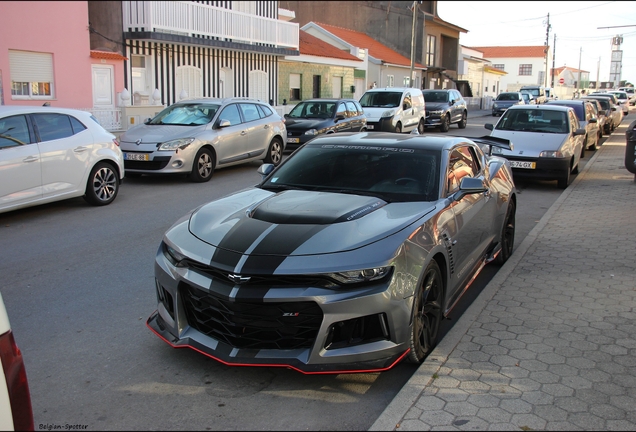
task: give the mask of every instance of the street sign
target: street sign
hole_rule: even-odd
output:
[[[565,82],[564,78],[560,78],[559,80],[559,84],[564,84]]]

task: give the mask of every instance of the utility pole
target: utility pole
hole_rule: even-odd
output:
[[[597,65],[597,72],[596,87],[596,91],[599,91],[600,83],[600,64],[601,58],[600,56]]]
[[[415,50],[416,23],[417,15],[417,1],[413,1],[412,7],[413,11],[412,28],[411,49],[411,53],[410,78],[409,83],[411,88],[415,87],[414,86],[414,76]]]
[[[549,42],[549,35],[551,27],[549,19],[549,14],[548,12],[547,19],[546,32],[545,53],[545,75],[543,85],[545,87],[547,87],[548,79],[548,64]]]
[[[551,88],[555,89],[554,88],[554,77],[555,63],[556,43],[556,34],[554,34],[553,51],[553,58],[552,69],[551,78],[552,76],[551,83]]]

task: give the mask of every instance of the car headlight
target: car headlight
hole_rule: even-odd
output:
[[[430,114],[438,115],[441,115],[443,112],[443,110],[433,110],[428,112],[430,112]]]
[[[539,157],[556,158],[560,158],[564,157],[562,153],[559,151],[542,151],[539,156]]]
[[[386,111],[382,113],[381,117],[390,117],[394,116],[395,112],[394,110],[386,110]]]
[[[162,246],[165,256],[171,264],[177,267],[183,266],[180,264],[186,257],[175,249],[170,246],[163,241]]]
[[[318,133],[319,132],[315,129],[310,129],[308,130],[303,134],[308,135],[317,135]]]
[[[499,104],[498,106],[498,103],[495,103],[493,104],[494,108],[498,108]]]
[[[374,281],[384,278],[391,271],[392,267],[390,266],[383,267],[373,268],[360,270],[330,273],[324,274],[327,277],[333,279],[342,284],[351,284]]]
[[[158,150],[163,151],[171,151],[179,149],[184,149],[193,142],[196,138],[181,138],[183,139],[178,139],[165,142],[160,144]]]

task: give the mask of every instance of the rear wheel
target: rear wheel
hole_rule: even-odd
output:
[[[119,181],[117,172],[110,163],[100,162],[94,166],[90,173],[87,184],[84,199],[90,204],[97,206],[101,206],[109,204],[114,200],[118,193],[119,187]]]
[[[440,131],[442,132],[446,132],[449,130],[450,124],[450,118],[448,114],[446,115],[445,115],[441,121],[440,126]]]
[[[278,138],[274,138],[268,147],[267,154],[264,160],[264,163],[269,163],[278,166],[282,159],[283,148],[281,142]]]
[[[439,328],[442,317],[444,288],[440,269],[436,261],[432,260],[425,270],[422,284],[415,293],[413,305],[413,312],[410,342],[410,350],[408,356],[409,361],[416,363],[422,363],[426,357],[433,349],[437,342]]]
[[[210,149],[204,147],[199,150],[194,160],[192,170],[189,177],[192,182],[206,182],[210,180],[213,174],[216,162],[215,161],[215,157]]]
[[[466,127],[467,123],[467,112],[463,112],[461,121],[458,124],[458,128],[461,129],[467,128]]]
[[[510,201],[506,214],[504,223],[502,228],[501,239],[501,250],[495,261],[495,264],[502,265],[507,261],[512,254],[514,245],[515,231],[515,224],[516,206],[514,202]]]

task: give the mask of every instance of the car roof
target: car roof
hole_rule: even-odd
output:
[[[310,99],[304,100],[298,103],[309,102],[331,102],[344,101],[359,102],[355,99],[351,98],[314,98]]]
[[[384,147],[410,148],[426,150],[447,150],[452,148],[459,144],[466,143],[470,143],[477,145],[469,138],[463,137],[437,136],[410,134],[398,134],[386,132],[340,132],[342,133],[321,135],[308,142],[305,146],[329,145],[331,144],[343,146],[350,145],[355,146]]]
[[[5,105],[0,107],[0,115],[16,114],[25,113],[48,113],[52,112],[55,113],[68,114],[76,116],[88,116],[93,115],[89,112],[85,111],[67,108],[52,107],[48,106],[35,106],[13,105]]]
[[[265,104],[265,102],[253,98],[235,97],[231,98],[203,98],[187,99],[176,102],[172,105],[179,104],[204,103],[213,103],[222,105],[227,104],[234,102],[247,102]]]
[[[546,104],[534,105],[514,105],[507,109],[510,110],[516,110],[520,109],[525,110],[544,110],[544,109],[556,111],[563,111],[572,110],[572,108],[568,106],[559,105],[555,104],[547,103]]]

